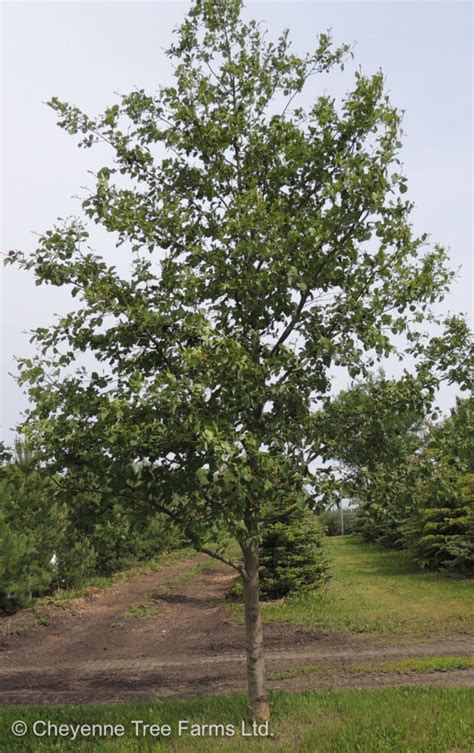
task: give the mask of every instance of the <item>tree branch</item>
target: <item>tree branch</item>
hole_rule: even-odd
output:
[[[272,355],[276,353],[284,342],[289,336],[292,332],[297,323],[302,311],[305,304],[309,296],[310,292],[308,287],[301,295],[299,304],[289,323],[273,347],[271,351]]]
[[[244,571],[242,566],[237,564],[231,560],[216,552],[205,547],[199,547],[198,551],[202,552],[215,559],[229,566],[235,570],[241,575],[243,575]]]

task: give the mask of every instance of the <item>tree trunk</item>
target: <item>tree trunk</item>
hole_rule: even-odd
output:
[[[259,593],[259,558],[258,543],[256,542],[244,548],[244,596],[246,639],[247,676],[249,714],[253,719],[265,721],[269,719],[270,713],[266,688],[266,679],[263,646],[263,637]]]

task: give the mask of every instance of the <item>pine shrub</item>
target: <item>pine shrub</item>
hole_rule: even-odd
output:
[[[53,503],[46,504],[47,492],[32,476],[23,477],[21,473],[13,473],[8,480],[4,478],[0,481],[0,610],[13,611],[27,603],[32,596],[43,593],[51,587],[57,576],[51,561],[62,530],[61,512]]]
[[[327,581],[329,564],[325,549],[325,536],[324,529],[310,510],[302,511],[298,508],[288,513],[285,519],[267,523],[263,530],[260,554],[260,593],[262,599],[277,599],[298,592],[319,587]]]
[[[454,473],[452,468],[440,467],[424,487],[421,493],[418,507],[405,527],[405,531],[408,547],[414,560],[420,567],[436,569],[467,574],[474,572],[474,474],[466,474],[459,477]]]

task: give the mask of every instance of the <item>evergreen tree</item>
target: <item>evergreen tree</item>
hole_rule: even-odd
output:
[[[325,532],[313,512],[295,507],[274,521],[267,521],[262,530],[260,557],[260,592],[263,599],[276,599],[306,590],[321,587],[329,578],[329,562],[325,546]]]
[[[474,572],[474,398],[458,401],[450,417],[438,428],[433,430],[431,438],[419,459],[416,484],[412,490],[415,506],[411,516],[403,528],[405,539],[415,561],[422,567],[469,573]]]

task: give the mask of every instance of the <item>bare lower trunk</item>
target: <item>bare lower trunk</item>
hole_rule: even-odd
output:
[[[245,569],[244,582],[244,594],[246,641],[247,675],[249,714],[253,719],[265,721],[269,719],[270,714],[266,688],[266,682],[263,646],[263,638],[259,594],[259,565],[258,546],[256,542],[244,550],[244,565]]]

